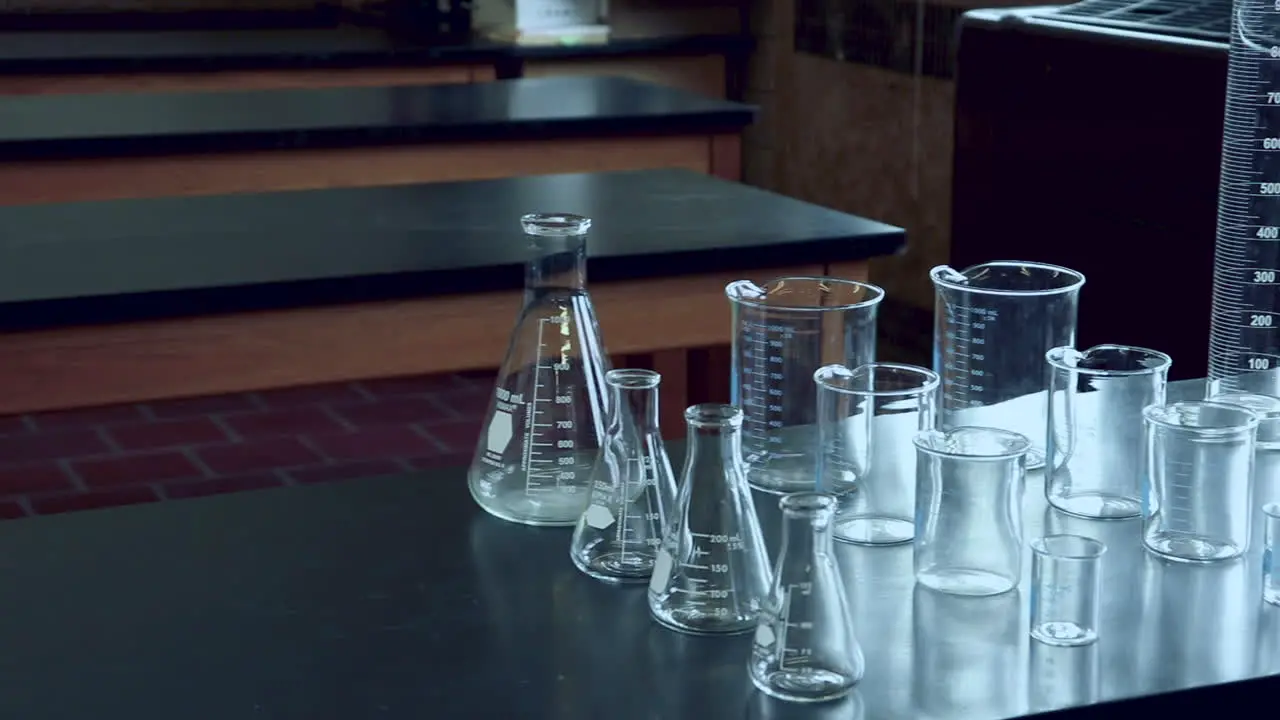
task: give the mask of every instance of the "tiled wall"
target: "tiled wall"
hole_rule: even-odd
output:
[[[0,418],[0,520],[111,506],[188,498],[217,493],[368,477],[434,466],[464,466],[468,461],[494,384],[490,372],[381,380]]]

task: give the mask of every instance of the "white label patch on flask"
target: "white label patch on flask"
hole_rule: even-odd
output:
[[[654,592],[660,592],[664,590],[669,580],[673,566],[673,559],[667,550],[663,549],[658,552],[655,562],[652,575],[650,581],[649,589]]]
[[[609,508],[598,505],[592,505],[585,511],[585,519],[588,526],[598,530],[602,530],[608,528],[615,522],[615,518],[612,512]]]
[[[756,644],[765,647],[769,647],[773,645],[776,639],[773,630],[766,624],[759,625],[755,634],[755,640]]]
[[[486,445],[489,452],[497,454],[501,454],[505,450],[513,436],[513,426],[512,417],[510,413],[499,410],[494,414],[487,430]]]

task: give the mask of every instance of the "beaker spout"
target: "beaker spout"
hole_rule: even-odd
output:
[[[767,290],[763,287],[749,280],[737,280],[728,284],[725,289],[725,293],[729,300],[734,301],[758,301],[764,299],[767,295]]]
[[[947,265],[942,265],[934,267],[929,274],[936,280],[951,283],[963,284],[968,282],[968,277],[958,271]]]

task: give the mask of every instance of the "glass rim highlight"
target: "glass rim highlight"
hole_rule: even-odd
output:
[[[829,493],[818,491],[802,491],[783,495],[778,502],[779,508],[785,513],[807,513],[828,510],[834,510],[836,505],[836,497]]]
[[[1035,554],[1056,560],[1081,561],[1095,560],[1102,557],[1108,551],[1105,543],[1096,539],[1081,535],[1071,534],[1054,534],[1040,537],[1033,540],[1030,545]],[[1066,546],[1076,546],[1076,551],[1069,550]]]
[[[851,369],[840,364],[832,364],[821,367],[813,374],[814,381],[820,388],[838,393],[866,397],[898,397],[905,398],[916,397],[936,390],[940,384],[941,380],[938,374],[926,368],[908,364],[884,362],[874,362],[861,365]],[[876,390],[850,387],[838,384],[838,380],[851,381],[862,373],[881,369],[916,377],[922,380],[917,386],[886,390]]]
[[[1146,406],[1142,411],[1144,422],[1171,430],[1211,437],[1224,437],[1249,432],[1260,424],[1261,419],[1255,411],[1241,405],[1203,400],[1191,400]],[[1160,414],[1188,407],[1199,407],[1216,409],[1243,416],[1243,423],[1225,426],[1209,426],[1191,425],[1168,421],[1160,416]]]
[[[738,285],[738,281],[728,284],[725,289],[726,297],[732,302],[758,309],[766,309],[771,312],[788,313],[812,313],[845,310],[851,310],[876,306],[883,300],[886,294],[883,289],[870,283],[831,277],[795,275],[772,278],[757,287],[766,288],[775,283],[795,281],[836,284],[848,287],[851,286],[868,291],[869,297],[859,302],[833,305],[798,306],[774,305],[767,302],[768,293],[762,298],[750,298],[732,294],[731,289]]]
[[[1099,344],[1083,350],[1078,350],[1072,346],[1062,346],[1053,348],[1046,352],[1045,358],[1048,363],[1058,369],[1091,376],[1138,376],[1155,374],[1169,369],[1173,362],[1172,357],[1165,353],[1145,347],[1116,344]],[[1082,368],[1068,362],[1068,358],[1076,362],[1087,357],[1090,353],[1101,350],[1119,350],[1138,353],[1157,361],[1161,364],[1132,370],[1097,368]]]
[[[1085,284],[1086,278],[1082,273],[1062,266],[1027,261],[1000,260],[976,264],[959,271],[946,264],[936,266],[930,270],[929,275],[935,285],[951,290],[992,296],[1039,297],[1065,294],[1076,291]],[[963,275],[967,272],[976,268],[993,266],[1004,267],[1018,267],[1063,274],[1073,279],[1070,283],[1061,287],[1038,290],[1018,290],[976,287],[971,285],[944,278],[948,272]]]
[[[605,382],[611,386],[623,389],[650,389],[657,388],[661,381],[661,375],[653,370],[634,368],[621,368],[608,371],[605,376]]]
[[[684,414],[686,420],[692,427],[718,427],[729,426],[736,427],[741,426],[743,419],[743,412],[738,406],[719,403],[700,403],[688,407]]]
[[[912,439],[916,448],[933,456],[978,462],[999,461],[1024,456],[1033,446],[1032,441],[1023,434],[999,428],[976,426],[966,426],[947,430],[925,430],[917,432]],[[982,433],[999,438],[1007,444],[1004,451],[987,453],[952,451],[938,448],[932,441],[941,438],[949,438],[964,433]]]
[[[586,233],[592,225],[592,220],[588,217],[570,213],[528,213],[519,218],[523,230],[526,234],[547,237],[561,237],[581,235]]]

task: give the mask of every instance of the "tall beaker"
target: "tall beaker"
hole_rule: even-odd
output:
[[[942,377],[941,429],[975,426],[1010,430],[1032,439],[1033,445],[1026,457],[1028,469],[1043,467],[1048,377],[1044,356],[1053,347],[1074,346],[1079,292],[1085,281],[1084,275],[1064,267],[1030,262],[1002,261],[977,265],[958,272],[948,266],[937,266],[930,271],[936,294],[935,312],[934,369]]]
[[[760,285],[746,280],[734,281],[725,288],[733,313],[734,332],[732,353],[731,402],[744,410],[743,446],[749,483],[766,492],[785,493],[815,489],[814,460],[817,447],[817,420],[815,372],[824,365],[837,364],[852,368],[872,362],[875,352],[877,310],[885,291],[873,285],[844,279],[817,277],[782,277]]]
[[[568,526],[575,524],[587,505],[590,475],[604,432],[603,426],[608,399],[605,378],[609,365],[591,300],[586,288],[586,234],[592,222],[586,217],[561,214],[530,214],[520,218],[532,255],[526,266],[524,302],[498,375],[493,396],[467,479],[472,496],[484,510],[502,519],[527,525]]]
[[[570,556],[576,567],[593,578],[612,583],[645,582],[651,576],[665,524],[675,509],[676,483],[658,424],[658,391],[661,375],[648,369],[614,369],[605,374],[612,394],[606,436],[593,471],[588,506],[576,524],[570,545]]]
[[[693,634],[733,634],[754,631],[761,605],[769,589],[771,570],[754,502],[742,468],[741,445],[742,411],[731,405],[703,404],[689,407],[684,414],[688,425],[687,453],[678,491],[677,509],[666,529],[648,589],[649,610],[656,621],[670,629]]]

